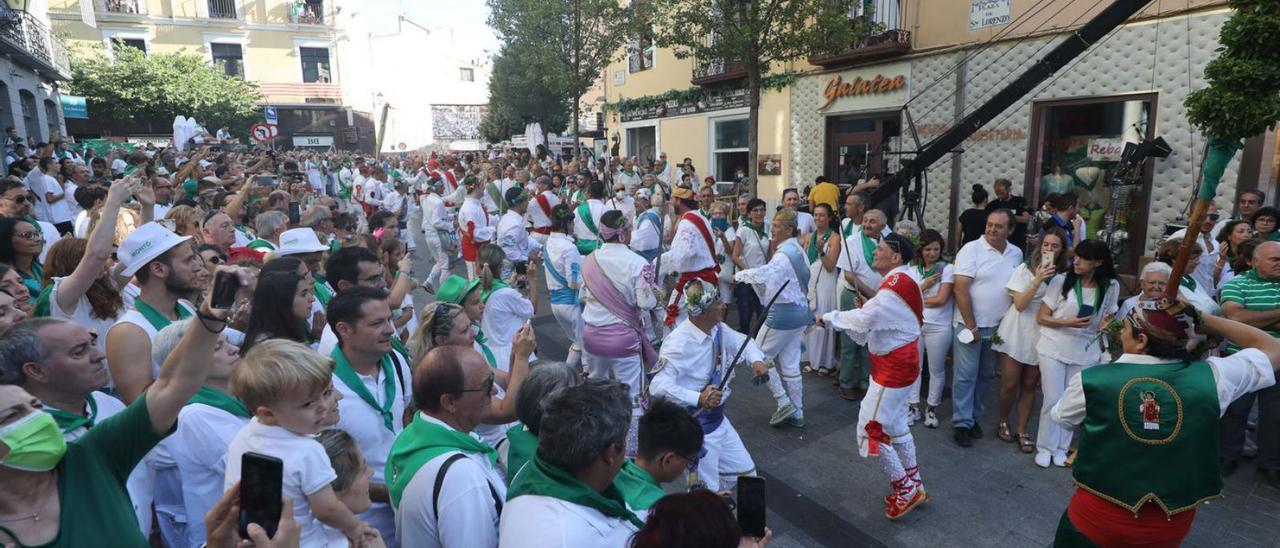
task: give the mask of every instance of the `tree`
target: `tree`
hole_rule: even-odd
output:
[[[72,59],[72,78],[69,86],[72,93],[85,97],[91,118],[104,123],[130,124],[142,120],[152,121],[160,127],[168,127],[176,115],[204,117],[214,124],[228,124],[235,130],[246,131],[249,124],[260,115],[259,103],[264,99],[257,86],[238,78],[228,77],[213,67],[201,56],[184,52],[147,54],[130,47],[116,47],[114,61],[107,60],[101,48],[78,52]]]
[[[504,140],[514,134],[522,132],[527,124],[537,122],[548,132],[563,132],[567,125],[571,96],[565,87],[561,64],[547,58],[539,48],[526,47],[521,44],[511,44],[503,47],[495,57],[492,74],[489,81],[489,108],[480,128],[483,137],[491,142]]]
[[[854,37],[866,32],[866,18],[850,19],[856,0],[635,0],[639,9],[636,20],[650,29],[658,46],[671,49],[677,58],[695,57],[701,63],[716,61],[728,66],[742,66],[746,73],[748,106],[748,163],[752,185],[756,185],[761,80],[778,64],[795,59],[831,52],[834,45],[838,51],[850,46]]]
[[[619,55],[627,29],[627,10],[621,7],[618,0],[487,0],[491,13],[489,23],[508,47],[519,44],[522,49],[535,50],[540,58],[548,59],[561,67],[554,76],[561,84],[553,86],[567,95],[566,99],[572,102],[572,128],[576,143],[579,135],[580,97],[589,90],[611,61]]]

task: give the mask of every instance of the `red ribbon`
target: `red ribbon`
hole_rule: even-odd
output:
[[[891,439],[888,435],[884,433],[882,424],[875,420],[871,420],[866,425],[864,429],[868,436],[869,440],[868,455],[875,456],[879,456],[879,445],[882,443],[890,443]]]

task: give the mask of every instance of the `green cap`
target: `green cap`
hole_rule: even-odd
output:
[[[480,286],[481,282],[479,278],[469,281],[459,275],[452,275],[441,284],[441,286],[436,293],[437,301],[455,304],[462,305],[467,295]]]

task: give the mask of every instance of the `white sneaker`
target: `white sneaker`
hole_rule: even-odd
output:
[[[1042,468],[1049,468],[1051,461],[1051,456],[1046,452],[1042,452],[1038,451],[1035,456],[1034,460],[1036,465]]]
[[[939,424],[939,421],[936,415],[935,409],[932,407],[927,407],[925,412],[924,425],[929,428],[938,428]]]
[[[920,410],[918,405],[913,405],[909,407],[908,422],[908,427],[914,426],[921,418]]]
[[[1052,458],[1052,465],[1059,467],[1065,467],[1067,466],[1066,462],[1067,458],[1065,454],[1055,454]]]

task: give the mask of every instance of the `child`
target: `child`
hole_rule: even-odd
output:
[[[336,475],[336,479],[330,484],[337,498],[354,514],[359,514],[369,509],[372,505],[369,489],[369,483],[373,471],[367,464],[355,440],[345,431],[337,429],[325,429],[315,439],[322,445]],[[385,546],[380,539],[365,542],[366,548]]]
[[[293,500],[293,513],[301,529],[301,545],[346,547],[349,539],[352,545],[361,546],[377,537],[377,531],[362,521],[339,499],[331,485],[337,477],[323,446],[313,437],[330,422],[330,414],[338,396],[332,386],[333,362],[300,343],[279,339],[270,339],[256,345],[232,370],[231,385],[232,392],[247,404],[254,416],[229,444],[224,489],[230,488],[240,480],[241,456],[248,451],[276,457],[284,461],[282,493]]]

